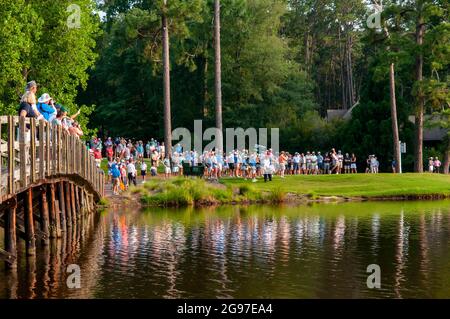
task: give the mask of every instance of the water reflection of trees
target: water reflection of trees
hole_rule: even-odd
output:
[[[436,295],[433,289],[437,288],[441,295],[450,296],[450,290],[437,283],[450,264],[449,239],[450,211],[440,208],[413,209],[407,205],[371,205],[364,213],[354,210],[352,205],[297,207],[235,207],[203,210],[135,212],[111,212],[96,220],[86,220],[89,230],[74,229],[66,240],[52,241],[50,246],[35,260],[27,258],[17,278],[10,274],[6,284],[9,297],[41,298],[54,297],[78,297],[89,298],[99,296],[184,298],[189,297],[390,297],[427,297]],[[78,262],[82,267],[82,289],[74,291],[65,288],[65,265]],[[374,263],[380,264],[382,271],[382,291],[370,290],[366,288],[367,266]],[[16,283],[26,277],[26,284],[22,287]]]

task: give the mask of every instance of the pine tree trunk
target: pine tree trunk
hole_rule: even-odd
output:
[[[445,152],[444,161],[444,174],[449,174],[450,156],[450,137],[449,135],[447,142],[447,148]]]
[[[390,65],[390,73],[389,71],[390,79],[390,95],[391,117],[392,124],[393,140],[393,146],[394,158],[396,162],[396,172],[399,173],[400,171],[400,150],[398,125],[397,116],[396,101],[395,84],[395,80],[394,65],[392,62]]]
[[[170,66],[169,43],[169,34],[166,14],[164,13],[162,17],[162,24],[163,32],[162,36],[163,48],[163,71],[164,93],[164,134],[165,152],[166,156],[171,156],[172,146],[171,142],[172,140],[171,131],[171,103],[170,80]],[[164,1],[164,5],[167,3]]]
[[[217,149],[219,151],[223,151],[223,138],[222,115],[222,95],[221,72],[221,54],[220,19],[220,0],[214,0],[214,13],[215,17],[214,22],[215,56],[215,112],[216,119],[217,137],[216,135]]]
[[[415,124],[415,172],[423,173],[423,134],[424,112],[424,95],[421,88],[419,87],[416,97]],[[416,79],[415,79],[419,86],[420,86],[423,79],[423,54],[419,52],[416,58]],[[425,26],[423,23],[422,18],[419,19],[416,30],[416,43],[419,47],[423,45],[423,39],[425,30]]]
[[[203,72],[203,100],[202,113],[204,119],[208,116],[208,102],[209,98],[208,87],[208,59],[205,55],[204,59]]]

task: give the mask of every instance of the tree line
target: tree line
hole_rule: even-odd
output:
[[[408,144],[403,160],[405,170],[423,171],[423,164],[428,156],[440,156],[449,162],[450,139],[448,135],[440,143],[423,144],[423,131],[429,127],[448,128],[450,99],[449,90],[450,46],[449,3],[445,0],[394,0],[380,1],[346,0],[181,0],[47,1],[0,1],[1,29],[0,48],[3,56],[0,71],[0,113],[15,113],[17,98],[27,80],[36,79],[41,85],[40,92],[49,91],[72,109],[81,106],[85,121],[81,123],[94,134],[145,139],[153,137],[170,141],[170,127],[186,127],[193,130],[193,119],[203,119],[206,125],[220,127],[280,127],[280,147],[289,151],[324,150],[334,147],[357,154],[362,161],[367,154],[376,154],[386,168],[399,156],[398,140]],[[67,5],[78,3],[82,9],[80,28],[67,28]],[[350,120],[325,120],[328,109],[353,110]],[[103,12],[103,19],[99,18],[96,12]]]

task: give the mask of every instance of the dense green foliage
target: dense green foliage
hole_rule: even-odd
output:
[[[75,99],[79,90],[86,88],[88,78],[87,69],[94,65],[96,57],[94,50],[96,44],[95,40],[99,33],[100,19],[92,13],[95,7],[91,0],[79,0],[75,1],[67,0],[50,0],[30,1],[20,0],[14,1],[0,0],[0,50],[1,54],[0,65],[0,114],[16,114],[20,97],[23,92],[27,81],[36,80],[39,85],[38,95],[47,92],[59,102],[68,107],[74,113],[76,109]],[[88,121],[87,117],[93,110],[92,106],[82,106],[82,115],[78,118],[84,127]],[[69,7],[74,4],[78,5],[79,10],[79,27],[75,26],[78,19],[74,16],[78,11]]]
[[[449,3],[445,0],[385,0],[379,27],[369,27],[367,22],[373,12],[373,7],[362,0],[221,0],[221,26],[223,110],[223,127],[280,127],[280,146],[290,151],[326,150],[332,147],[355,153],[362,164],[368,154],[377,154],[384,169],[388,169],[393,156],[389,85],[389,65],[394,62],[400,139],[407,143],[407,153],[404,157],[404,167],[409,170],[413,168],[414,123],[408,118],[419,113],[422,101],[425,114],[443,114],[438,120],[431,120],[425,126],[437,126],[448,129],[450,49]],[[172,126],[193,129],[193,119],[202,119],[206,128],[214,125],[214,67],[213,0],[168,0],[165,10],[162,0],[116,0],[112,1],[70,0],[10,1],[0,0],[0,110],[2,114],[16,112],[18,99],[27,80],[35,79],[41,84],[40,93],[48,92],[74,111],[77,106],[83,106],[82,124],[86,126],[89,117],[89,129],[103,136],[122,136],[141,139],[163,138],[163,102],[161,17],[164,9],[169,21],[172,102]],[[73,2],[81,7],[81,28],[67,28],[68,15],[67,8]],[[448,140],[426,145],[424,155],[442,156],[449,148]],[[326,119],[328,109],[349,109],[353,106],[352,118],[347,121]],[[417,76],[417,61],[423,55],[422,79]],[[423,44],[417,42],[418,26],[423,26]],[[105,13],[102,22],[94,13],[95,9]]]

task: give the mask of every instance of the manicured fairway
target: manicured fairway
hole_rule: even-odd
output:
[[[272,182],[264,183],[264,181],[259,179],[255,184],[250,181],[238,178],[225,178],[220,181],[226,185],[238,187],[244,184],[250,184],[256,189],[267,191],[279,189],[284,192],[324,196],[328,196],[369,197],[427,195],[443,195],[450,196],[450,175],[432,174],[425,173],[421,174],[408,173],[406,174],[365,174],[331,175],[307,176],[300,175],[294,176],[287,176],[285,179],[275,176]]]

